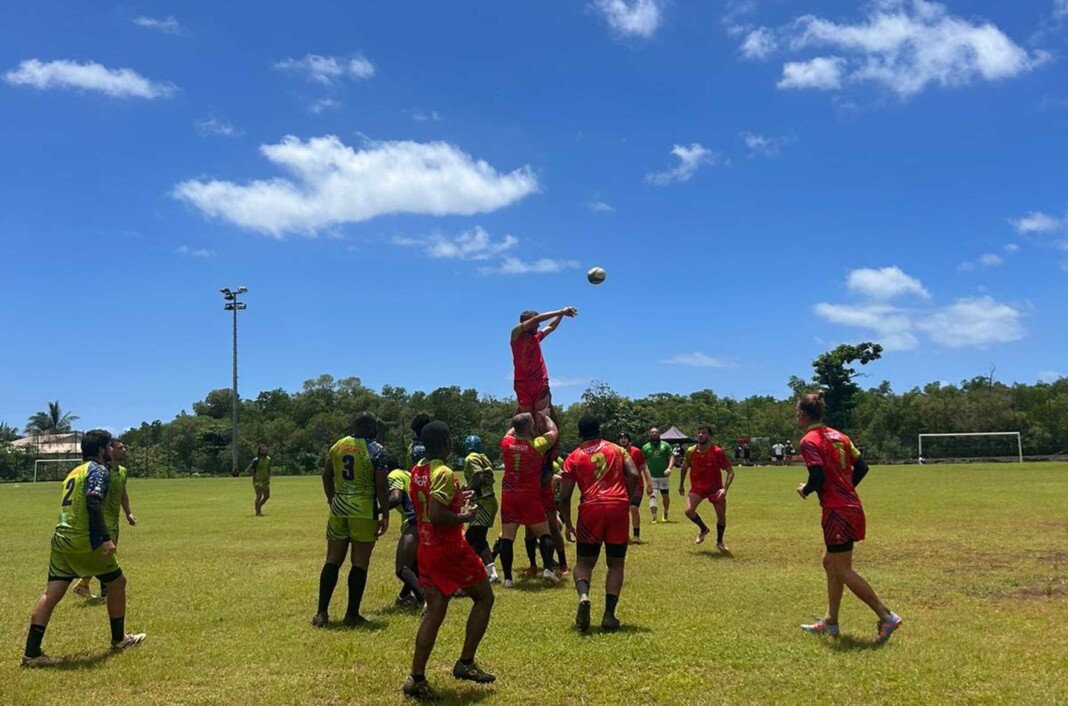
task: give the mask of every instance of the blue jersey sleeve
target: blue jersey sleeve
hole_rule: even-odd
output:
[[[109,488],[110,478],[110,472],[106,466],[94,462],[88,467],[85,488],[86,497],[94,497],[102,499],[106,496]]]
[[[392,470],[387,462],[387,455],[383,446],[377,442],[373,441],[368,443],[368,452],[375,471],[380,472],[388,473]]]

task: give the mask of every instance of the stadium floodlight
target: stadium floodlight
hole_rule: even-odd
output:
[[[1023,463],[1022,444],[1021,435],[1019,431],[1013,432],[1005,431],[1007,432],[970,432],[948,433],[922,433],[918,435],[918,456],[923,457],[923,446],[925,438],[968,437],[993,436],[1006,436],[1015,437],[1017,449],[1016,455],[1018,462]]]
[[[224,310],[233,312],[233,354],[232,373],[232,474],[237,475],[239,470],[238,445],[238,362],[237,339],[237,312],[247,308],[245,303],[238,301],[238,295],[247,293],[247,288],[243,284],[234,291],[229,288],[223,288],[219,290],[223,295],[227,303],[224,306]]]

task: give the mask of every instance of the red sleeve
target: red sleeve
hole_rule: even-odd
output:
[[[572,480],[572,481],[576,480],[572,466],[572,462],[570,454],[565,460],[562,466],[560,474],[561,478],[566,477]]]
[[[818,447],[810,438],[807,437],[801,440],[800,451],[806,466],[810,467],[817,466],[823,466],[823,460]]]
[[[730,465],[726,455],[724,451],[721,447],[717,447],[717,452],[718,462],[721,469],[727,469]]]
[[[633,459],[639,470],[639,472],[642,466],[646,465],[646,461],[643,453],[640,448],[634,446],[634,455]]]

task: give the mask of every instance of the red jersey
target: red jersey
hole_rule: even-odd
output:
[[[817,491],[821,506],[825,508],[862,508],[861,502],[853,486],[852,476],[853,464],[860,457],[860,453],[846,435],[828,426],[820,424],[811,426],[800,442],[800,450],[806,466],[821,466],[824,472],[824,482],[821,488]]]
[[[429,503],[433,500],[440,502],[453,512],[458,513],[462,510],[463,497],[459,484],[449,466],[437,459],[423,459],[412,468],[409,495],[416,512],[419,541],[421,545],[433,546],[452,544],[464,544],[463,525],[443,526],[433,525],[430,520]]]
[[[646,464],[644,455],[640,448],[632,445],[627,450],[635,466],[638,473],[638,487],[640,491],[644,492],[644,476],[642,469]]]
[[[505,435],[500,446],[504,463],[504,473],[502,481],[502,492],[530,492],[538,495],[541,487],[540,478],[544,462],[544,456],[551,446],[548,437],[541,436],[531,439]]]
[[[569,455],[565,461],[561,475],[574,481],[581,490],[580,507],[590,505],[610,505],[614,504],[629,505],[630,500],[627,487],[624,468],[625,452],[621,447],[603,440],[593,440],[584,443]]]
[[[540,330],[532,333],[528,333],[521,331],[511,339],[514,368],[514,377],[515,381],[530,380],[544,380],[548,378],[547,370],[541,350],[540,343],[545,336]]]
[[[722,448],[711,444],[707,450],[701,451],[696,444],[687,449],[685,457],[689,462],[691,478],[691,491],[700,494],[704,491],[717,491],[722,488],[722,471],[731,467]]]

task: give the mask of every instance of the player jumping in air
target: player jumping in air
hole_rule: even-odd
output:
[[[726,526],[726,496],[734,478],[734,469],[721,447],[711,444],[709,425],[698,426],[697,444],[688,448],[685,454],[679,481],[679,494],[686,496],[685,516],[700,529],[694,543],[701,544],[710,531],[702,519],[697,513],[697,508],[703,500],[708,499],[712,504],[717,516],[717,548],[724,552],[729,551],[724,543],[723,537]],[[688,470],[692,470],[691,485],[688,495],[683,487]],[[727,478],[724,486],[722,475],[723,470],[727,470]]]
[[[541,349],[541,342],[557,328],[564,317],[575,317],[578,311],[573,307],[566,307],[562,309],[541,314],[533,311],[524,311],[519,318],[520,323],[512,329],[510,337],[514,368],[514,385],[519,413],[526,412],[532,414],[538,426],[538,433],[544,433],[546,429],[541,420],[549,417],[558,427],[559,423],[553,410],[547,370]],[[540,324],[549,321],[545,329],[539,329]]]
[[[251,460],[245,471],[252,476],[255,494],[255,516],[262,516],[262,508],[270,498],[271,460],[268,454],[268,447],[262,443],[258,448],[257,456]]]
[[[453,669],[453,677],[485,684],[495,681],[495,676],[482,670],[475,662],[477,648],[488,627],[494,596],[482,561],[463,537],[463,524],[474,519],[479,510],[471,503],[472,491],[463,492],[447,462],[450,446],[449,428],[445,422],[435,421],[427,424],[422,431],[426,457],[413,467],[410,491],[418,522],[420,580],[427,598],[427,608],[417,634],[411,672],[402,688],[407,696],[430,697],[430,688],[425,676],[425,669],[447,610],[450,596],[460,590],[473,600],[461,654]]]
[[[641,497],[638,487],[638,470],[626,450],[600,438],[600,421],[588,414],[578,421],[581,445],[566,458],[561,476],[561,508],[568,538],[577,542],[577,558],[573,573],[579,598],[576,620],[577,627],[583,631],[589,629],[591,604],[589,597],[591,576],[604,543],[608,568],[605,589],[605,609],[601,625],[604,630],[617,630],[620,624],[615,612],[623,582],[625,558],[628,544],[629,514],[632,499]],[[581,491],[577,529],[571,521],[571,500],[575,484]]]
[[[872,609],[878,617],[876,642],[885,642],[902,623],[902,619],[886,608],[870,585],[852,569],[852,554],[854,543],[865,539],[865,516],[861,502],[855,488],[870,469],[848,436],[822,423],[824,408],[823,392],[804,395],[797,403],[796,419],[800,428],[806,431],[799,448],[809,473],[808,481],[798,486],[797,491],[803,500],[813,492],[817,492],[822,509],[822,524],[826,549],[823,564],[827,577],[828,607],[824,618],[813,624],[800,626],[805,632],[835,636],[839,633],[838,615],[844,585]]]

